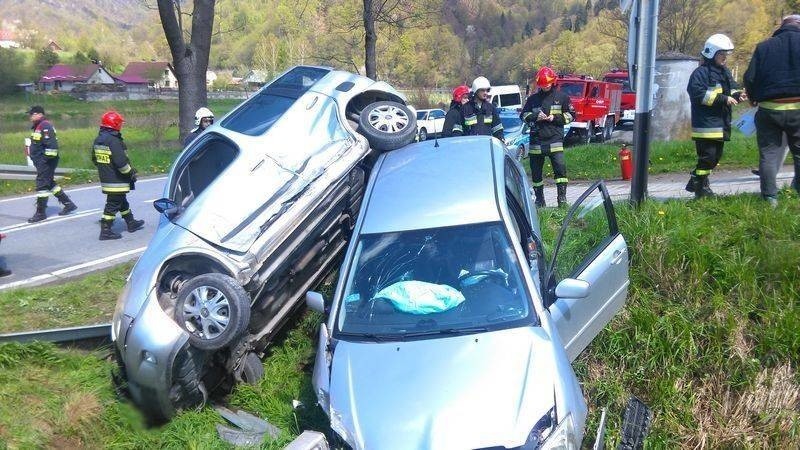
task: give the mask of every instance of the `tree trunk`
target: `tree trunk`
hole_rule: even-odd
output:
[[[377,36],[375,24],[375,14],[373,2],[375,0],[363,0],[364,8],[363,16],[365,35],[365,66],[366,76],[374,80],[377,80],[376,56],[376,46]]]
[[[190,39],[188,43],[184,39],[185,33],[183,22],[185,14],[181,9],[182,0],[158,0],[158,9],[165,35],[170,48],[176,77],[178,81],[179,105],[179,128],[181,141],[187,135],[194,126],[194,114],[197,109],[207,105],[207,89],[205,76],[208,66],[214,17],[215,0],[195,0],[191,17],[192,21]]]

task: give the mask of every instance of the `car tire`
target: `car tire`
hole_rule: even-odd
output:
[[[366,138],[373,149],[383,152],[398,149],[414,141],[417,133],[416,117],[406,105],[392,101],[379,101],[367,105],[359,115],[359,132]]]
[[[247,384],[256,385],[264,376],[264,368],[263,363],[256,353],[248,352],[242,360],[241,373],[241,381]]]
[[[250,318],[250,298],[246,291],[231,277],[217,273],[207,273],[195,277],[185,283],[178,292],[174,315],[174,319],[189,335],[191,345],[202,350],[216,350],[226,347],[237,339],[246,331]]]
[[[421,142],[427,140],[427,131],[425,128],[421,128],[419,134],[419,141]]]

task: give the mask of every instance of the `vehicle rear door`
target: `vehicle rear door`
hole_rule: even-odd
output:
[[[613,205],[604,184],[599,181],[581,195],[568,212],[555,245],[551,262],[548,268],[544,292],[544,300],[570,360],[574,360],[624,305],[629,284],[627,244],[618,229]]]

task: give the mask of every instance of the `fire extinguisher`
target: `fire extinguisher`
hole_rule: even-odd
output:
[[[628,149],[626,144],[623,145],[618,154],[619,158],[622,178],[624,180],[630,180],[632,177],[633,168],[632,161],[632,152]]]

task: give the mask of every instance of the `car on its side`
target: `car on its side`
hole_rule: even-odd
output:
[[[416,111],[417,126],[419,141],[424,141],[431,137],[437,136],[443,131],[446,113],[443,109],[421,109]]]
[[[624,237],[618,231],[612,202],[602,181],[589,188],[569,210],[557,238],[545,242],[523,169],[496,138],[477,136],[447,139],[437,143],[417,143],[379,157],[366,188],[365,198],[341,270],[333,299],[329,303],[318,292],[307,293],[308,306],[327,315],[320,329],[312,383],[319,403],[330,420],[332,437],[355,449],[543,449],[580,448],[587,418],[587,405],[571,363],[625,303],[628,286],[628,251]]]
[[[166,180],[165,197],[153,203],[163,215],[152,240],[130,274],[112,317],[112,337],[119,367],[114,379],[154,423],[170,418],[177,410],[202,404],[216,387],[230,387],[234,381],[256,382],[264,373],[260,358],[272,337],[302,303],[303,295],[334,268],[347,243],[360,208],[365,183],[378,154],[412,143],[416,133],[415,118],[403,95],[387,84],[327,67],[297,66],[282,74],[205,131],[187,147],[175,161]]]

